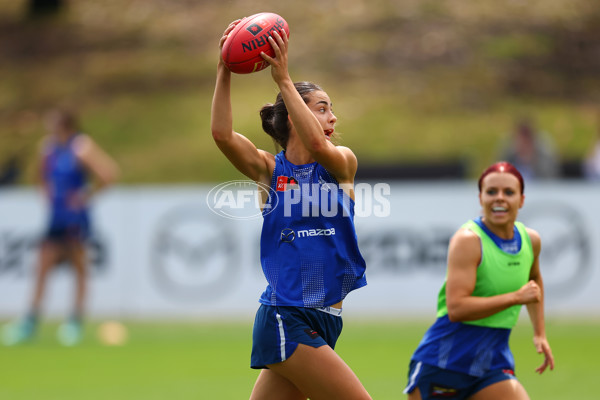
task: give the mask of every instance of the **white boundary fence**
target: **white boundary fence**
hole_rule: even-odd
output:
[[[92,268],[89,307],[92,316],[110,316],[126,318],[229,318],[252,317],[258,305],[257,300],[265,286],[259,262],[260,218],[232,219],[215,214],[207,204],[207,196],[216,185],[196,186],[145,186],[117,187],[101,195],[96,201],[93,215],[95,235],[90,250]],[[390,206],[386,213],[365,212],[363,200],[357,201],[357,208],[363,207],[356,220],[360,246],[367,263],[368,286],[350,294],[344,303],[345,315],[377,317],[415,315],[433,318],[438,290],[444,278],[447,243],[454,231],[466,220],[477,216],[479,207],[475,182],[454,182],[390,183],[390,193],[377,198],[380,206]],[[518,219],[540,232],[543,242],[541,262],[546,288],[547,315],[600,315],[600,187],[584,182],[558,182],[530,185],[526,189],[526,201]],[[33,188],[0,189],[0,318],[11,318],[23,312],[31,294],[37,241],[44,227],[45,209],[38,192]],[[67,312],[72,292],[72,275],[63,267],[54,271],[46,295],[45,310],[48,315],[61,315]]]

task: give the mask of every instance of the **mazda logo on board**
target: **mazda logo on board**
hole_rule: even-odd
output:
[[[588,279],[592,271],[591,266],[591,251],[590,234],[586,226],[589,221],[585,221],[580,213],[569,205],[557,202],[542,202],[531,204],[520,213],[522,222],[539,233],[542,240],[542,249],[540,257],[540,265],[545,288],[555,295],[560,295],[570,293],[576,293]]]
[[[208,300],[223,296],[231,285],[241,264],[239,260],[240,256],[234,233],[227,223],[223,224],[223,219],[217,218],[212,213],[207,213],[197,205],[177,207],[164,215],[158,225],[151,250],[152,269],[156,284],[168,297],[191,300]]]

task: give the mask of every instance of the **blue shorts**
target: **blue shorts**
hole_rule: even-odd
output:
[[[261,305],[256,314],[253,332],[253,341],[251,359],[251,368],[258,369],[268,368],[267,365],[282,362],[289,358],[300,343],[316,348],[327,344],[333,349],[341,333],[343,325],[341,314],[341,310],[327,307],[321,309],[297,307]]]
[[[90,236],[89,225],[73,225],[61,227],[51,226],[46,232],[44,238],[49,241],[63,243],[63,242],[72,241],[85,242]]]
[[[404,391],[405,394],[411,393],[417,387],[419,388],[422,400],[436,399],[440,398],[451,399],[465,399],[486,387],[498,382],[511,379],[516,379],[514,371],[505,369],[489,371],[481,377],[477,377],[462,373],[444,369],[412,360],[410,364],[408,376],[409,381]]]
[[[75,217],[67,218],[59,218],[56,216],[52,216],[45,234],[45,239],[56,242],[77,241],[83,242],[89,239],[91,230],[90,227],[90,220],[87,214],[82,214]]]

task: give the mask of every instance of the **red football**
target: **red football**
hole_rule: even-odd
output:
[[[270,33],[275,30],[284,30],[289,38],[289,27],[286,21],[280,16],[273,13],[263,12],[242,19],[229,34],[222,48],[222,57],[226,65],[232,72],[240,74],[246,74],[262,70],[270,65],[259,55],[263,52],[271,57],[275,57],[275,53],[268,40]]]

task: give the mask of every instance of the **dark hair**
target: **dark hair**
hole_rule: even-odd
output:
[[[479,193],[482,189],[482,183],[484,178],[491,173],[496,172],[504,172],[509,173],[515,176],[518,180],[520,184],[521,194],[525,193],[524,192],[524,182],[523,178],[521,174],[515,166],[508,162],[504,161],[500,161],[491,165],[487,169],[483,171],[478,181]]]
[[[55,108],[48,111],[47,115],[55,119],[58,124],[63,128],[71,132],[75,132],[80,130],[79,122],[74,111],[64,108]]]
[[[288,112],[282,97],[281,93],[279,93],[274,104],[267,104],[262,107],[260,111],[260,115],[262,122],[262,128],[268,135],[272,137],[275,142],[284,149],[286,149],[289,136],[290,128],[288,124]],[[316,84],[309,82],[296,82],[294,86],[305,102],[308,103],[308,94],[314,91],[324,91],[321,87]]]

